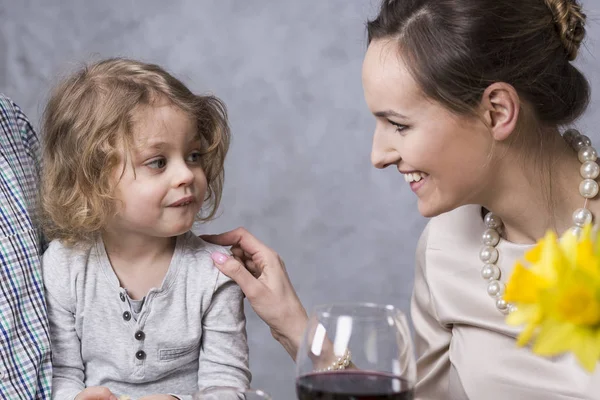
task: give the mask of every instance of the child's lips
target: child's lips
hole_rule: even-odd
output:
[[[169,205],[169,207],[178,207],[188,205],[194,202],[195,200],[194,196],[187,196],[180,199]]]

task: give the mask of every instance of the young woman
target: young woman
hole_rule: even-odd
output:
[[[584,76],[572,65],[584,36],[585,15],[575,0],[385,0],[376,19],[368,23],[369,43],[363,66],[363,82],[366,101],[376,120],[371,160],[376,168],[396,167],[415,193],[421,214],[432,219],[422,235],[417,251],[417,267],[412,308],[418,358],[417,398],[424,399],[552,399],[593,398],[600,393],[600,374],[588,375],[569,354],[548,360],[514,344],[518,329],[505,325],[505,316],[513,307],[502,298],[505,281],[515,263],[549,228],[561,233],[599,216],[597,154],[587,137],[571,131],[563,136],[561,132],[585,111],[591,90]],[[273,335],[294,357],[307,317],[289,281],[280,257],[242,229],[208,238],[219,245],[233,245],[233,257],[213,253],[216,266],[239,283],[258,314],[270,325]]]

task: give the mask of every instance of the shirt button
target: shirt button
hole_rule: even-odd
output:
[[[127,311],[125,311],[122,316],[125,321],[129,321],[131,318],[131,313]]]
[[[144,340],[145,337],[145,333],[142,331],[137,331],[135,334],[135,339],[139,341]]]
[[[6,378],[7,374],[5,371],[1,370],[0,371],[0,380],[4,380]]]
[[[124,294],[122,293],[120,293],[119,296],[120,296],[120,300],[123,302],[125,302],[126,299]]]
[[[141,350],[137,352],[136,353],[135,355],[138,360],[144,360],[146,357],[146,353],[143,351]]]

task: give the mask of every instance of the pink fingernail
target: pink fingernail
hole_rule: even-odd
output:
[[[218,252],[215,252],[211,254],[212,259],[217,263],[219,264],[223,264],[228,258],[228,256],[222,253]]]

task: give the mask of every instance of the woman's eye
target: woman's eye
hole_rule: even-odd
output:
[[[404,125],[388,120],[388,122],[396,128],[396,132],[400,132],[404,131],[407,127],[408,126]]]
[[[155,169],[161,169],[165,167],[166,165],[166,160],[163,158],[158,158],[156,159],[151,161],[145,164],[150,168]]]

